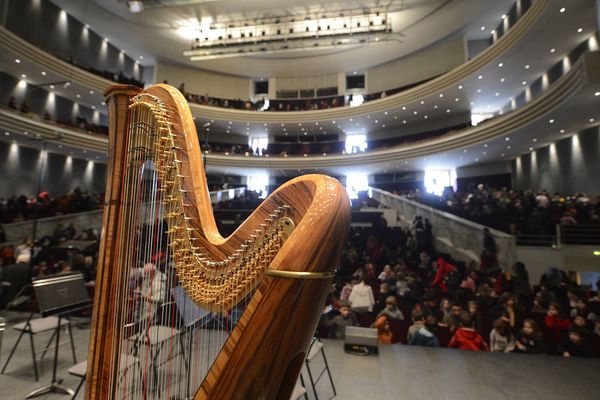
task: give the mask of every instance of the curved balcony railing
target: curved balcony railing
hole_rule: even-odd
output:
[[[600,52],[588,52],[581,56],[568,72],[556,81],[540,96],[520,108],[489,120],[477,126],[448,133],[434,138],[368,152],[351,154],[318,155],[294,157],[277,156],[263,157],[251,157],[247,155],[208,153],[207,158],[210,165],[223,167],[301,169],[321,169],[329,167],[364,165],[393,162],[400,160],[422,157],[483,142],[514,132],[540,120],[566,103],[589,84],[594,84],[599,81]],[[0,109],[0,126],[27,132],[37,137],[52,141],[60,134],[60,143],[103,152],[107,150],[107,138],[94,136],[55,126],[40,121],[36,121],[13,112]]]
[[[537,0],[509,31],[492,45],[471,60],[438,77],[407,90],[368,102],[356,107],[341,107],[322,110],[281,112],[264,112],[248,111],[193,104],[189,105],[193,114],[202,118],[267,123],[290,123],[324,121],[384,111],[417,101],[424,97],[442,92],[488,65],[518,43],[530,29],[534,27],[552,0]],[[101,92],[113,82],[95,75],[57,58],[36,47],[0,26],[0,46],[1,46],[50,70],[97,91]]]

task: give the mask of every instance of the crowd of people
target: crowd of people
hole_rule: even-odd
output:
[[[412,345],[454,348],[479,351],[559,354],[567,357],[600,355],[600,295],[587,287],[581,287],[560,270],[549,268],[537,285],[531,286],[526,266],[518,261],[511,269],[502,268],[494,257],[485,256],[486,261],[481,263],[465,263],[436,251],[427,221],[418,217],[410,228],[390,228],[384,223],[371,228],[352,228],[343,256],[342,265],[328,299],[328,304],[333,309],[322,317],[319,331],[322,336],[343,339],[346,326],[376,327],[380,343],[402,343]],[[495,247],[489,243],[485,243],[486,250]]]
[[[600,223],[600,196],[593,198],[582,192],[567,196],[542,190],[538,192],[530,190],[512,190],[505,188],[499,189],[480,184],[469,186],[465,191],[455,191],[449,188],[440,196],[416,190],[402,193],[405,197],[476,222],[513,234],[554,235],[556,231],[556,225],[587,224]]]
[[[77,271],[82,273],[86,282],[92,286],[95,280],[98,252],[99,232],[98,228],[84,227],[77,227],[73,224],[64,225],[61,223],[57,223],[52,233],[41,237],[34,241],[29,237],[17,245],[10,243],[0,244],[0,280],[4,283],[0,288],[0,309],[4,308],[26,286],[31,283],[31,279],[57,274]],[[78,246],[60,246],[69,241],[77,241]]]
[[[93,193],[75,188],[67,193],[56,197],[52,197],[49,192],[44,191],[37,196],[27,196],[23,194],[18,195],[14,194],[8,197],[0,196],[0,223],[8,223],[19,222],[36,218],[44,218],[58,215],[88,211],[94,210],[99,208],[102,202],[103,194],[97,193]]]
[[[185,88],[185,83],[181,83],[178,87],[188,102],[198,104],[224,108],[228,108],[252,111],[304,111],[328,109],[351,105],[354,101],[354,95],[340,96],[338,95],[314,98],[298,99],[272,99],[267,103],[262,99],[255,101],[248,99],[228,99],[212,97],[207,94],[201,95],[188,92]],[[385,91],[363,96],[363,101],[369,101],[386,97],[389,94],[396,93],[409,87],[405,87],[392,90],[387,92]],[[162,82],[168,84],[167,79]]]

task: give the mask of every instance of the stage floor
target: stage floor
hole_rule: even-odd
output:
[[[600,391],[600,359],[564,359],[560,357],[467,352],[450,349],[436,349],[397,345],[380,346],[380,356],[357,356],[344,353],[342,341],[324,340],[324,346],[338,394],[336,399],[441,399],[472,400],[520,399],[527,400],[570,399],[598,399]],[[23,399],[26,394],[50,382],[52,370],[52,355],[47,355],[43,362],[40,381],[35,383],[28,340],[19,344],[19,350],[9,365],[5,375],[0,375],[0,400]],[[76,320],[74,332],[78,362],[86,359],[89,330],[85,320]],[[72,364],[69,348],[63,345],[60,350],[58,376],[64,379],[64,385],[74,389],[79,382],[78,378],[68,375],[67,370]],[[20,321],[15,314],[8,316],[9,321],[1,349],[0,362],[2,366],[18,336],[11,326]],[[328,399],[333,393],[325,374],[317,386],[319,399]],[[69,399],[65,395],[49,394],[38,399]],[[319,370],[322,365],[318,356],[312,367],[313,371]],[[47,337],[37,338],[38,349],[42,347]],[[309,399],[314,399],[312,388],[308,388]],[[308,384],[308,373],[303,370],[304,381]],[[84,399],[82,390],[77,399]]]

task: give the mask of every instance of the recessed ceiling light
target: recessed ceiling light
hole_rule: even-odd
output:
[[[475,105],[475,102],[470,102],[470,105],[473,106]]]
[[[553,119],[549,119],[549,123],[552,124],[556,121]]]
[[[421,106],[422,105],[425,103],[422,99],[420,102]]]
[[[106,104],[103,100],[101,103],[102,106],[105,106]]]
[[[577,29],[578,34],[579,33],[582,33],[583,29],[583,27],[582,29],[581,27]]]
[[[413,115],[417,115],[418,113],[419,112],[415,110],[413,113],[415,114]]]
[[[403,105],[402,110],[406,110],[406,106],[404,106]]]
[[[492,35],[496,33],[495,29],[492,29],[494,30],[490,30],[492,31],[490,32]]]
[[[500,94],[501,93],[497,92],[496,91],[495,96],[499,96]]]
[[[555,50],[557,49],[553,48],[551,50],[550,48],[550,53],[554,53],[557,51]]]
[[[438,107],[438,105],[434,105],[434,107],[432,108],[437,109]]]
[[[595,119],[594,118],[590,118],[589,121],[591,123],[595,121]]]
[[[20,64],[21,62],[21,60],[17,58],[15,59],[15,63]]]
[[[441,98],[445,97],[444,96],[443,93],[440,93],[439,96]]]
[[[504,157],[506,155],[503,153],[501,153],[501,157]]]
[[[505,82],[505,78],[502,78],[501,77],[500,82],[504,83],[502,82]]]
[[[49,88],[53,90],[55,87],[54,85],[50,85]]]
[[[485,149],[486,148],[488,147],[488,146],[487,142],[486,144],[483,145]]]
[[[478,77],[479,80],[483,79],[483,77],[484,76],[480,75]]]
[[[600,91],[598,91],[594,93],[595,94],[593,95],[597,97],[600,96]]]
[[[403,120],[403,124],[406,124],[408,122],[405,120]]]
[[[388,111],[386,111],[385,110],[384,115],[388,115]]]
[[[509,141],[510,139],[510,137],[506,137],[505,140],[505,141]]]
[[[447,108],[446,113],[450,113],[451,111],[452,110],[448,109]]]
[[[563,6],[559,11],[561,12],[559,13],[564,13],[566,10],[565,6],[564,8]]]
[[[534,143],[537,142],[537,138],[533,138],[532,140]]]
[[[459,85],[458,88],[460,90],[464,89],[463,88],[463,85]]]
[[[499,68],[503,67],[503,63],[501,61],[498,65],[498,67],[501,67]]]
[[[428,119],[428,116],[426,115],[425,114],[424,119]]]
[[[480,30],[481,29],[483,32],[485,30],[485,26],[481,26]]]
[[[47,74],[45,71],[41,71],[41,75],[44,76],[48,75]]]
[[[483,91],[481,89],[477,89],[477,93],[481,93]]]
[[[475,162],[478,162],[479,160],[479,158],[475,158]]]
[[[459,97],[455,98],[455,102],[459,102],[461,100],[458,98]]]
[[[529,151],[533,151],[533,147],[529,147]]]
[[[522,81],[522,85],[526,85],[528,83],[526,81]]]
[[[81,94],[76,94],[77,99],[78,98],[81,98]]]
[[[525,65],[524,69],[525,68],[526,69],[530,69],[530,65],[529,64]]]
[[[464,149],[463,152],[466,153],[469,151],[466,149]]]
[[[506,146],[507,149],[511,149],[511,146],[509,145]]]
[[[91,96],[92,95],[95,93],[94,90],[90,90],[89,92]]]
[[[487,155],[487,152],[485,151],[482,152],[483,155]]]
[[[501,17],[501,19],[505,19],[506,18],[506,14],[503,14]]]
[[[6,131],[5,133],[4,131],[5,136],[10,136],[10,132]]]
[[[561,129],[560,132],[562,134],[566,133],[565,132],[565,129]]]
[[[21,78],[24,79],[28,76],[25,74],[21,74]]]

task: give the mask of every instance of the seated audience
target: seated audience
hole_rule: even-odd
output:
[[[490,352],[502,352],[506,353],[511,352],[515,349],[515,338],[513,334],[512,330],[509,324],[506,320],[502,318],[498,318],[494,323],[494,327],[490,334]]]
[[[543,338],[535,321],[531,319],[527,319],[523,322],[523,326],[518,336],[517,336],[515,352],[521,353],[534,354],[544,353],[545,349]]]
[[[572,357],[589,357],[591,354],[588,344],[584,337],[584,332],[580,328],[576,327],[569,328],[568,338],[564,339],[559,348],[559,353],[567,358]]]
[[[461,349],[461,350],[484,351],[489,351],[489,347],[485,341],[475,329],[473,319],[468,315],[463,315],[461,321],[460,327],[457,328],[449,343],[448,347]]]
[[[418,326],[418,330],[415,331],[410,337],[407,344],[411,345],[429,347],[439,347],[439,342],[437,338],[433,332],[436,326],[436,321],[434,316],[428,316],[422,325]]]

